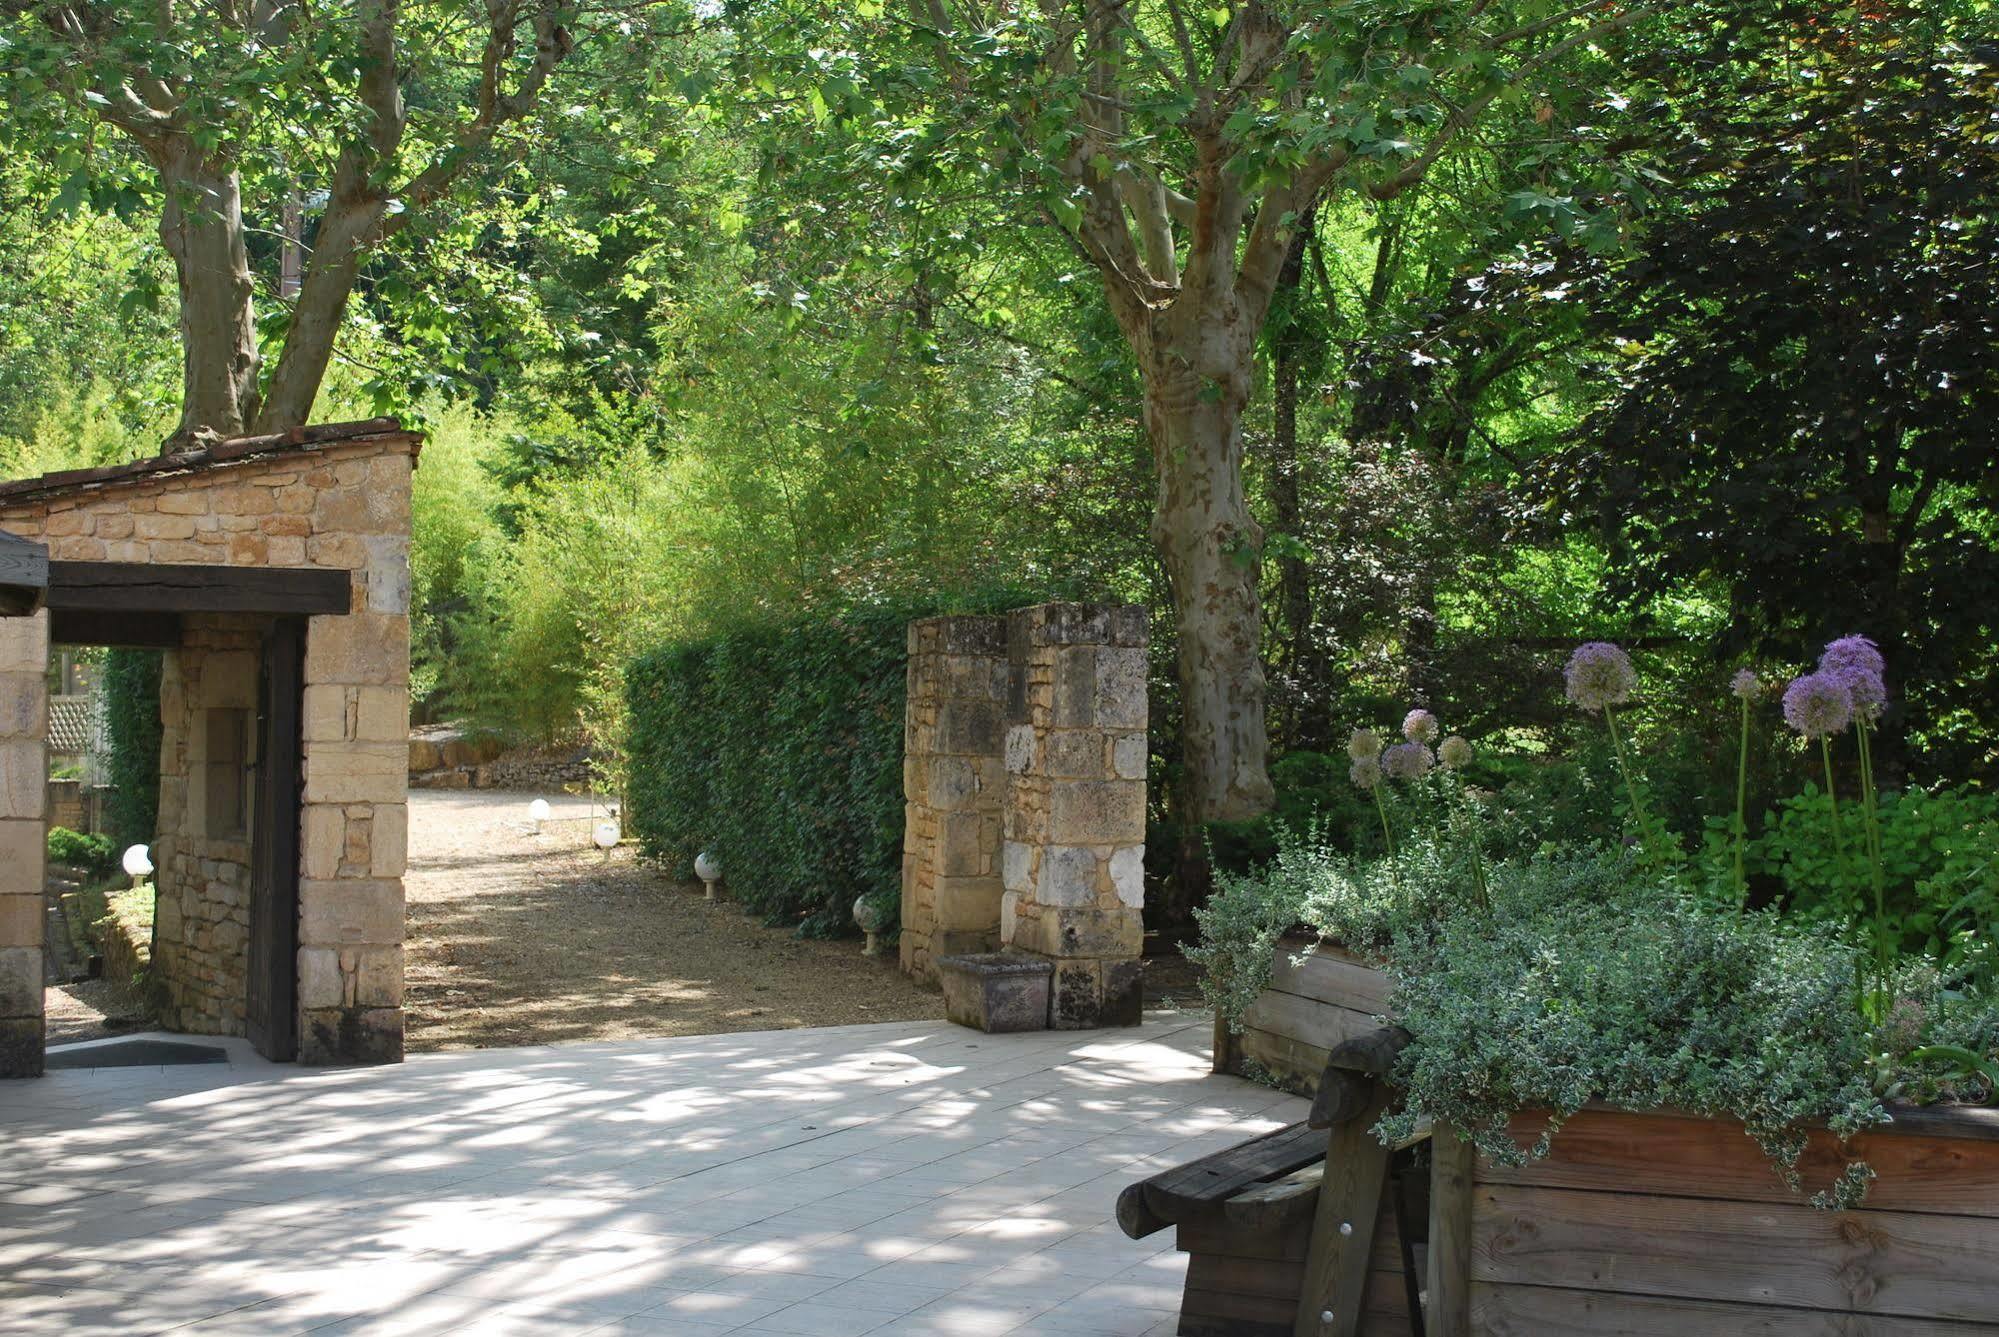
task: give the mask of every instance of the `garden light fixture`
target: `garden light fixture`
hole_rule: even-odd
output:
[[[720,862],[704,850],[694,860],[694,870],[705,886],[707,900],[712,901],[716,900],[716,886],[722,875]]]
[[[122,869],[132,880],[132,884],[135,888],[154,872],[154,866],[150,858],[148,845],[136,844],[127,848],[122,857]]]

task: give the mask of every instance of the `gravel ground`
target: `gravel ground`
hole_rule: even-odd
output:
[[[856,940],[804,942],[747,916],[731,903],[707,904],[696,886],[676,885],[620,848],[608,861],[589,844],[594,809],[587,800],[548,795],[556,816],[536,835],[526,819],[529,794],[418,790],[410,795],[409,923],[406,968],[406,1040],[411,1052],[594,1039],[618,1039],[938,1018],[942,999],[907,982],[890,959],[866,959]]]
[[[101,1038],[150,1025],[152,1020],[143,1004],[124,983],[103,979],[92,979],[69,984],[51,986],[46,990],[47,1044],[54,1045]]]

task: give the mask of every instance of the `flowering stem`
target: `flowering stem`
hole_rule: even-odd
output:
[[[1856,723],[1861,773],[1863,828],[1870,869],[1874,906],[1877,983],[1877,1006],[1884,1016],[1888,1003],[1892,965],[1892,948],[1889,923],[1885,906],[1885,877],[1868,726],[1864,720]]]
[[[1745,695],[1741,702],[1741,724],[1738,767],[1737,802],[1733,834],[1734,878],[1739,910],[1746,909],[1747,894],[1745,867],[1746,817],[1746,793],[1751,715],[1750,701]]]
[[[1839,813],[1831,755],[1829,735],[1821,734],[1820,739],[1836,866],[1841,882],[1850,885],[1852,878]],[[1860,1001],[1863,1011],[1872,1012],[1874,987],[1863,987]],[[1878,924],[1875,935],[1876,940],[1874,953],[1877,969],[1880,962]]]
[[[1388,865],[1392,883],[1399,895],[1401,889],[1399,870],[1395,857],[1395,849],[1385,804],[1381,792],[1382,786],[1378,782],[1372,790],[1383,833]]]
[[[1649,858],[1658,872],[1665,872],[1666,862],[1647,810],[1630,768],[1621,737],[1616,727],[1613,710],[1606,704],[1603,709],[1618,766],[1625,782],[1642,842]]]

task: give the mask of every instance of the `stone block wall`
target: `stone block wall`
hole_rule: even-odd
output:
[[[0,619],[0,1077],[35,1076],[42,1072],[44,1041],[44,977],[43,968],[45,851],[47,613]]]
[[[902,964],[911,975],[931,980],[936,958],[1002,946],[1032,952],[1056,962],[1049,1024],[1070,1029],[1139,1021],[1147,759],[1147,611],[1141,607],[1047,603],[1001,617],[954,617],[923,620],[911,626],[905,773],[906,815]]]
[[[309,618],[306,627],[303,782],[300,846],[299,1060],[308,1063],[394,1061],[402,1055],[403,883],[407,835],[410,492],[418,435],[392,428],[176,473],[147,475],[0,505],[0,528],[47,544],[51,560],[180,563],[331,569],[352,574],[351,612]],[[191,791],[169,800],[170,788],[200,784],[191,731],[170,760],[163,748],[162,828],[173,850],[183,961],[197,983],[183,989],[190,1024],[240,1027],[241,988],[228,974],[242,958],[235,940],[233,859],[184,851],[176,833],[191,817]],[[188,620],[188,645],[170,655],[182,684],[209,678],[216,655],[235,654],[264,624],[242,617]],[[173,827],[166,822],[170,801],[182,803]],[[249,670],[252,709],[257,673],[253,654]],[[198,701],[182,701],[182,710],[208,709]],[[237,636],[228,646],[199,641]],[[229,1006],[215,1001],[234,989]]]
[[[209,720],[215,711],[253,717],[258,705],[261,644],[267,620],[241,616],[208,615],[188,618],[181,647],[165,654],[161,677],[161,772],[158,832],[154,841],[156,970],[164,1001],[162,1021],[170,1028],[191,1033],[233,1035],[245,1034],[252,836],[246,807],[255,782],[247,769],[238,776],[246,806],[242,821],[210,809],[219,799],[210,783],[209,766],[226,767],[231,759],[209,755],[216,739]],[[245,767],[262,762],[252,755],[241,759]],[[246,742],[254,748],[254,727]]]
[[[909,627],[904,772],[905,818],[901,960],[903,969],[919,979],[934,980],[937,957],[991,950],[999,945],[1001,809],[1005,788],[1000,749],[1009,685],[1006,618],[959,615],[919,620]]]

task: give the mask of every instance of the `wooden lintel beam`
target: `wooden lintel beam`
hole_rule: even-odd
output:
[[[351,573],[340,570],[294,569],[212,565],[58,561],[49,563],[49,608],[112,613],[139,612],[204,613],[237,612],[288,615],[343,614],[351,611]]]
[[[182,622],[180,614],[155,611],[108,612],[88,609],[51,609],[49,639],[52,644],[102,646],[125,648],[171,649],[181,645]]]

